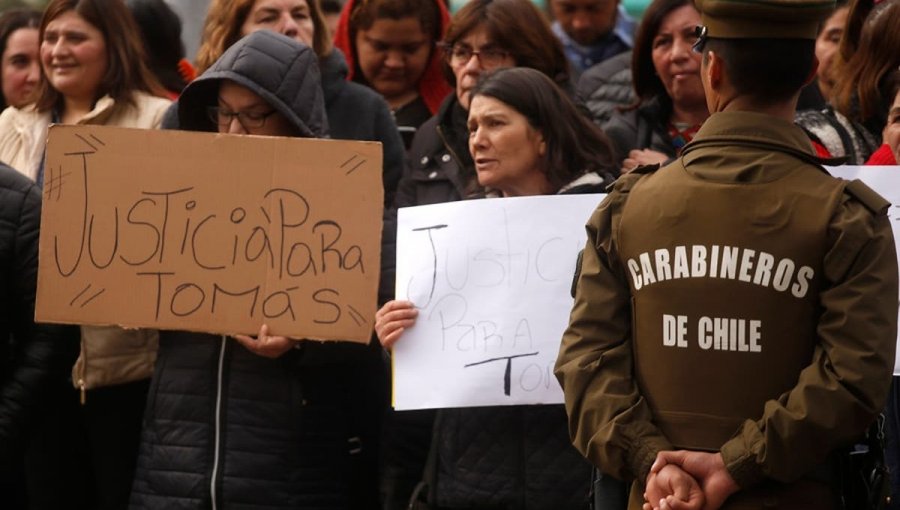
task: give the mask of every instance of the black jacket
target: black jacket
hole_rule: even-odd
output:
[[[145,415],[137,469],[131,499],[131,508],[204,509],[208,508],[275,509],[339,509],[376,508],[376,456],[380,414],[386,404],[386,382],[379,348],[352,343],[303,341],[276,360],[257,356],[232,339],[222,336],[163,330]],[[229,49],[214,66],[185,90],[180,104],[183,124],[210,99],[204,82],[225,75],[241,75],[240,82],[262,95],[278,110],[291,109],[301,125],[312,126],[324,117],[324,105],[317,79],[297,82],[294,87],[281,87],[283,72],[295,64],[315,71],[315,59],[310,48],[296,44],[271,44],[291,40],[272,32],[260,31],[247,36]],[[254,58],[232,58],[243,54]]]
[[[583,104],[590,112],[592,120],[600,126],[604,125],[619,108],[633,103],[635,99],[632,82],[631,60],[632,52],[628,51],[591,67],[581,75],[577,84],[576,92]]]
[[[515,510],[578,510],[586,508],[592,467],[574,447],[569,437],[567,416],[562,405],[521,406],[443,409],[437,412],[434,438],[438,443],[432,447],[437,456],[436,471],[432,496],[439,508],[490,508]],[[597,182],[572,187],[559,194],[604,193],[607,182],[598,178]]]
[[[632,149],[651,149],[665,154],[671,158],[675,157],[675,148],[668,132],[667,124],[670,114],[669,108],[665,107],[658,98],[653,98],[634,109],[623,111],[616,111],[602,127],[612,143],[615,150],[615,161],[620,165]]]
[[[78,354],[78,327],[34,323],[41,202],[41,191],[32,181],[4,164],[0,164],[0,476],[6,476],[15,466],[16,458],[20,464],[23,446],[34,421],[40,414],[40,407],[49,388],[58,385],[68,376],[70,368]]]

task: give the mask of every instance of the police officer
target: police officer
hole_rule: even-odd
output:
[[[620,479],[633,480],[628,509],[652,508],[803,509],[834,508],[834,477],[828,456],[860,436],[883,406],[893,365],[897,327],[897,261],[884,199],[862,184],[834,179],[823,170],[805,134],[791,123],[800,90],[815,72],[814,43],[818,23],[833,9],[834,0],[695,0],[703,21],[695,48],[703,54],[701,74],[711,115],[677,161],[661,169],[641,168],[621,178],[591,218],[570,323],[563,340],[555,372],[563,387],[574,445],[602,471]]]

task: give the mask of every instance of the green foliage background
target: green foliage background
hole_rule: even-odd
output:
[[[32,7],[37,9],[41,11],[48,2],[48,0],[0,0],[0,11],[10,8],[15,7]]]

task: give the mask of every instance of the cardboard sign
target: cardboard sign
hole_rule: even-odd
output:
[[[300,338],[369,341],[376,308],[382,214],[381,146],[377,143],[139,130],[92,126],[52,126],[50,132],[45,166],[36,321],[185,330],[230,334],[257,334],[262,323],[268,324],[273,334]]]
[[[573,303],[570,293],[578,253],[586,243],[585,223],[605,195],[586,195],[543,196],[465,201],[400,209],[398,215],[396,297],[412,301],[420,311],[416,322],[393,348],[394,388],[394,408],[399,409],[561,403],[564,396],[552,371]]]

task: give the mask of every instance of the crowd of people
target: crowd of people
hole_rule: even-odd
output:
[[[891,381],[896,337],[897,266],[884,200],[868,187],[828,177],[821,165],[897,165],[900,160],[900,0],[818,1],[653,0],[636,22],[618,0],[548,0],[544,11],[529,0],[469,0],[452,15],[445,0],[211,0],[197,56],[185,55],[180,20],[164,0],[50,0],[42,13],[22,7],[0,13],[0,296],[0,488],[0,507],[15,509],[574,509],[617,510],[785,508],[859,508],[847,504],[847,475],[835,460],[885,414],[887,438],[882,456],[900,472],[900,384]],[[368,344],[314,341],[274,335],[261,323],[257,336],[34,323],[41,195],[50,124],[93,125],[380,142],[384,199],[381,271],[373,337]],[[556,367],[566,404],[395,411],[390,407],[390,351],[417,321],[417,304],[395,296],[397,209],[475,199],[610,192],[588,224],[588,240],[573,287],[575,304]],[[743,357],[661,347],[663,315],[749,317],[765,324],[764,356]],[[734,250],[738,274],[713,265],[720,247]],[[900,509],[900,475],[887,483]]]

